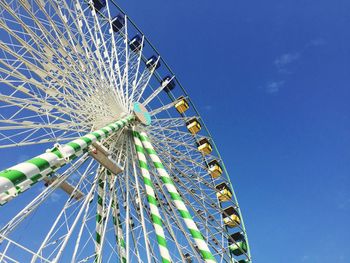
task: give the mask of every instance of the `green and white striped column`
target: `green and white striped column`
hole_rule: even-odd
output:
[[[115,197],[112,202],[112,206],[113,212],[112,211],[114,229],[115,231],[116,239],[118,247],[119,255],[122,263],[126,263],[127,261],[126,256],[126,252],[125,243],[124,239],[122,226],[120,218],[119,206],[118,205],[115,201]]]
[[[99,176],[98,182],[97,197],[97,201],[96,222],[96,229],[95,256],[95,262],[98,263],[102,262],[101,249],[101,238],[103,233],[105,216],[105,210],[104,212],[105,206],[105,199],[106,183],[105,185],[107,175],[106,171],[102,171]]]
[[[162,224],[162,219],[159,212],[158,207],[158,203],[155,194],[153,184],[150,177],[148,166],[144,150],[142,143],[139,138],[137,132],[133,131],[134,140],[135,146],[144,183],[151,214],[153,224],[157,238],[159,248],[163,263],[171,263],[171,258],[168,250],[164,232]]]
[[[49,175],[56,170],[82,154],[87,151],[89,146],[96,141],[100,141],[105,138],[124,127],[136,118],[132,115],[131,115],[116,122],[110,124],[62,146],[57,146],[34,158],[9,168],[0,172],[0,205],[3,205],[16,196],[29,188],[44,177]]]
[[[127,262],[126,255],[126,250],[123,232],[122,223],[121,223],[119,207],[117,197],[117,193],[115,188],[116,178],[114,175],[110,175],[112,176],[109,176],[110,188],[110,195],[112,199],[112,216],[115,235],[116,241],[118,248],[118,252],[120,259],[121,263],[125,263]]]
[[[165,169],[161,161],[153,147],[146,133],[142,132],[137,134],[150,157],[162,181],[166,187],[170,195],[173,202],[184,221],[199,250],[201,255],[205,262],[216,262],[216,261],[203,237],[191,216],[181,197],[176,188],[173,181]]]

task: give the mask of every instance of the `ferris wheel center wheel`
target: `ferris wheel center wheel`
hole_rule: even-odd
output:
[[[0,262],[227,262],[252,263],[242,214],[222,159],[207,128],[189,96],[165,61],[136,25],[113,0],[12,0],[0,2],[0,155],[2,159],[0,175]]]
[[[146,125],[150,125],[151,123],[151,116],[147,109],[141,104],[137,102],[135,103],[134,104],[133,111],[135,116],[139,122],[140,121],[142,124]]]

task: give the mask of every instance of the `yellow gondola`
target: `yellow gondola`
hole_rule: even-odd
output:
[[[208,168],[209,172],[213,179],[214,178],[218,178],[222,173],[223,172],[221,166],[220,166],[218,161],[217,160],[213,160],[208,163]]]
[[[218,198],[220,202],[229,201],[232,197],[232,193],[230,189],[227,185],[226,183],[222,183],[218,185],[217,184],[216,189],[220,192],[217,192],[217,198]]]
[[[212,151],[212,147],[207,138],[201,138],[197,143],[197,147],[200,152],[204,155],[210,154]]]
[[[196,134],[201,130],[201,126],[197,118],[191,118],[190,120],[186,122],[187,129],[188,129],[190,133],[195,134]]]
[[[228,227],[232,228],[238,226],[240,223],[240,218],[237,212],[233,206],[231,206],[227,208],[223,211],[223,218],[224,224]]]
[[[182,96],[177,99],[177,104],[176,102],[175,107],[180,114],[182,114],[189,109],[189,105],[186,99]]]

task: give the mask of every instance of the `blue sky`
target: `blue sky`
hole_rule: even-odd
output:
[[[131,1],[119,0],[120,4],[147,35],[176,73],[198,107],[214,137],[228,168],[244,214],[254,260],[258,263],[305,262],[309,263],[338,262],[350,262],[350,190],[350,40],[350,1],[312,0],[218,1],[197,0],[191,1]]]

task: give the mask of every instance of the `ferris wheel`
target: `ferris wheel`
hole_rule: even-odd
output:
[[[0,262],[230,262],[249,263],[251,259],[247,236],[239,206],[223,162],[211,136],[190,98],[174,74],[150,42],[114,0],[0,0],[0,152],[1,156],[0,189]]]

